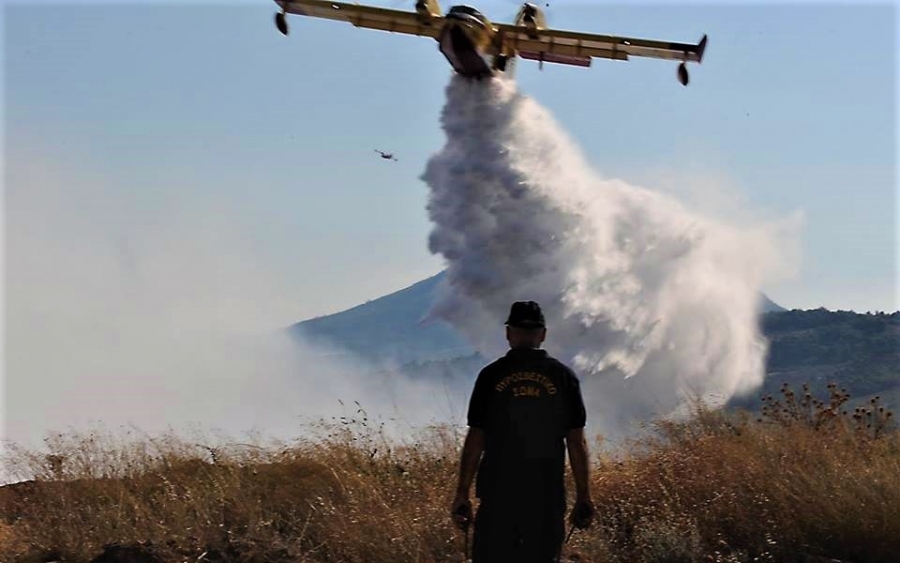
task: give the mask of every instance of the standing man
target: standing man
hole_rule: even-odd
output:
[[[576,503],[571,517],[572,525],[582,529],[589,527],[594,514],[589,488],[589,463],[584,431],[586,414],[578,380],[573,371],[540,348],[546,336],[545,320],[539,304],[530,301],[513,303],[506,325],[506,333],[510,348],[508,353],[483,369],[476,380],[468,411],[468,431],[462,452],[457,491],[452,510],[456,525],[466,531],[472,518],[470,487],[477,471],[476,494],[480,501],[475,527],[472,563],[551,563],[559,560],[565,529],[565,452],[567,448],[576,486]]]

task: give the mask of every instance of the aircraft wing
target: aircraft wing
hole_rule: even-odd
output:
[[[284,11],[289,13],[348,22],[355,26],[360,27],[434,38],[439,36],[442,18],[434,16],[423,18],[418,13],[363,5],[319,0],[274,0]]]
[[[530,31],[514,25],[500,24],[495,26],[503,35],[504,45],[515,49],[522,58],[582,66],[589,66],[592,58],[605,58],[617,60],[628,60],[630,56],[635,56],[687,61],[701,62],[706,45],[706,36],[697,44],[678,43],[622,37],[581,33],[549,29]],[[532,37],[529,32],[537,36]]]

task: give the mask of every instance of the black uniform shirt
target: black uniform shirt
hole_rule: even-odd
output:
[[[477,377],[469,405],[468,426],[484,430],[485,436],[485,452],[477,473],[476,496],[505,498],[546,493],[564,502],[565,436],[569,430],[585,427],[586,414],[578,380],[572,370],[540,349],[512,349],[504,356],[484,368]]]

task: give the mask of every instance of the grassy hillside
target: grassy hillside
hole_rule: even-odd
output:
[[[55,436],[42,453],[13,448],[3,465],[35,480],[0,489],[0,562],[65,560],[74,563],[92,562],[111,542],[129,548],[149,562],[370,563],[461,562],[464,537],[452,528],[447,513],[454,487],[461,432],[449,427],[429,427],[402,443],[392,442],[360,412],[359,419],[318,426],[315,438],[290,444],[229,444],[211,448],[172,437],[155,438],[141,435],[75,434]],[[699,410],[688,422],[658,423],[621,450],[609,452],[595,446],[592,474],[593,496],[600,510],[594,527],[574,535],[564,553],[572,560],[605,562],[752,561],[821,561],[823,557],[876,563],[894,561],[900,550],[900,433],[886,431],[894,418],[876,402],[863,411],[846,410],[844,394],[830,386],[819,403],[803,391],[784,390],[759,418]]]

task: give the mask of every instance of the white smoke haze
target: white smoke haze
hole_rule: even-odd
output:
[[[428,422],[463,421],[469,389],[450,389],[442,382],[403,379],[389,366],[359,365],[340,351],[300,344],[278,330],[296,320],[296,305],[302,298],[254,250],[239,209],[189,195],[202,192],[163,167],[151,184],[139,178],[128,187],[85,166],[73,167],[54,155],[21,149],[8,145],[5,189],[5,438],[33,445],[51,432],[85,428],[97,422],[108,428],[131,424],[147,432],[207,428],[232,437],[255,431],[282,440],[300,435],[309,420],[355,414],[359,400],[371,420],[394,420],[388,431],[396,436]],[[684,393],[717,394],[720,401],[761,381],[765,344],[755,326],[758,288],[788,264],[791,239],[779,222],[733,226],[695,214],[670,197],[596,175],[547,112],[502,79],[476,85],[453,78],[443,118],[448,144],[430,161],[423,177],[431,188],[430,216],[435,224],[429,248],[447,259],[449,284],[433,315],[447,319],[488,356],[505,352],[502,323],[512,300],[535,299],[544,306],[550,327],[547,349],[573,363],[582,377],[593,429],[612,435],[635,421],[676,410]],[[132,195],[156,187],[165,191],[150,209]]]
[[[306,344],[289,337],[280,329],[295,321],[299,301],[311,297],[298,295],[251,249],[252,234],[242,230],[239,211],[219,202],[193,201],[191,185],[175,186],[156,210],[136,205],[131,190],[147,189],[139,181],[125,188],[107,177],[66,166],[62,160],[25,151],[11,151],[7,169],[5,222],[6,276],[4,438],[34,447],[49,433],[132,425],[150,434],[171,430],[195,436],[199,428],[227,439],[251,433],[284,441],[302,435],[316,418],[356,414],[358,400],[372,421],[396,418],[388,433],[448,417],[447,391],[438,383],[405,381],[391,372],[357,364],[340,351]]]
[[[594,429],[612,435],[625,431],[633,422],[678,411],[687,397],[701,397],[716,406],[738,393],[749,392],[762,383],[767,346],[757,327],[758,291],[765,282],[785,274],[795,255],[794,220],[735,226],[694,213],[671,197],[617,180],[603,178],[587,164],[581,153],[544,108],[516,91],[514,82],[502,79],[476,84],[455,77],[449,85],[441,122],[447,137],[445,147],[430,159],[422,178],[432,188],[428,209],[434,225],[429,248],[446,259],[448,273],[443,295],[431,313],[455,325],[480,351],[491,357],[505,352],[502,323],[513,300],[536,300],[543,306],[549,327],[546,348],[581,374]]]

